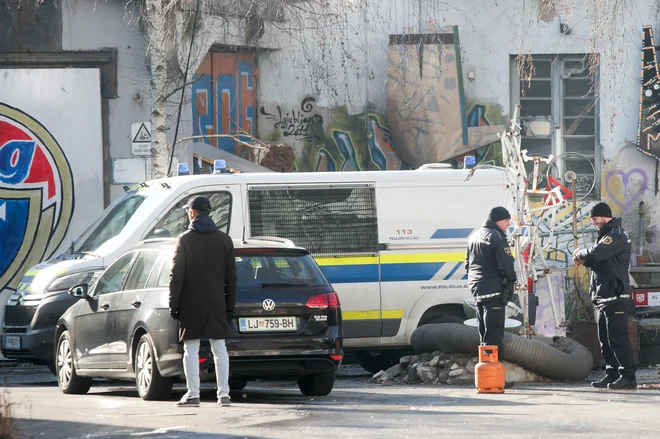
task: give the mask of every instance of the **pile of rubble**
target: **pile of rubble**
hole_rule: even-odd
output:
[[[475,381],[474,372],[479,358],[471,354],[450,354],[439,351],[435,352],[402,357],[400,363],[386,370],[376,373],[368,382],[386,385],[399,384],[437,384],[460,385],[470,384],[474,385]],[[519,382],[524,383],[544,381],[545,379],[513,363],[503,362],[505,369],[505,381],[510,382]]]

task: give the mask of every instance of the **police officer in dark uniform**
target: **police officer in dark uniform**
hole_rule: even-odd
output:
[[[513,293],[513,287],[516,282],[516,275],[514,267],[514,260],[505,233],[509,226],[511,216],[505,207],[497,206],[490,211],[488,218],[481,228],[474,232],[469,238],[467,257],[465,263],[465,268],[468,274],[468,284],[472,294],[477,303],[477,317],[481,345],[497,345],[499,354],[501,359],[505,320],[505,307]]]
[[[612,211],[606,203],[600,202],[590,210],[591,223],[598,228],[597,242],[588,249],[576,250],[572,259],[578,265],[584,265],[591,268],[591,297],[598,310],[598,331],[602,356],[606,364],[606,376],[600,380],[591,383],[592,387],[615,389],[633,389],[637,387],[632,348],[628,332],[628,307],[630,299],[629,265],[631,254],[631,239],[622,227],[620,218],[613,218]]]

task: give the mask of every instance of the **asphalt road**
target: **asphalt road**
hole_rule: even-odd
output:
[[[607,438],[656,438],[660,436],[660,389],[652,386],[633,391],[616,392],[594,390],[585,383],[518,384],[502,395],[480,395],[470,386],[384,386],[366,383],[369,375],[356,367],[342,369],[334,391],[326,398],[311,398],[302,396],[294,383],[251,382],[245,390],[232,394],[232,407],[217,407],[214,390],[210,387],[203,389],[201,408],[178,408],[173,404],[185,392],[182,386],[176,386],[171,401],[143,402],[129,383],[98,382],[87,395],[62,395],[54,378],[43,369],[5,368],[1,393],[12,402],[12,414],[21,438],[195,438],[405,438],[470,437],[544,438],[548,437]],[[660,380],[657,371],[650,371],[648,375]]]

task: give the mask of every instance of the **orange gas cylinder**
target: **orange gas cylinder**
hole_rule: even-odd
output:
[[[505,374],[504,365],[498,361],[498,347],[493,345],[479,346],[479,362],[475,367],[475,384],[477,393],[504,393],[505,379]]]

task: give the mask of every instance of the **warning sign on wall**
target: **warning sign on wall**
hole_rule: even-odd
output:
[[[131,124],[132,153],[132,155],[143,156],[147,156],[151,155],[151,129],[150,122],[138,122]]]

